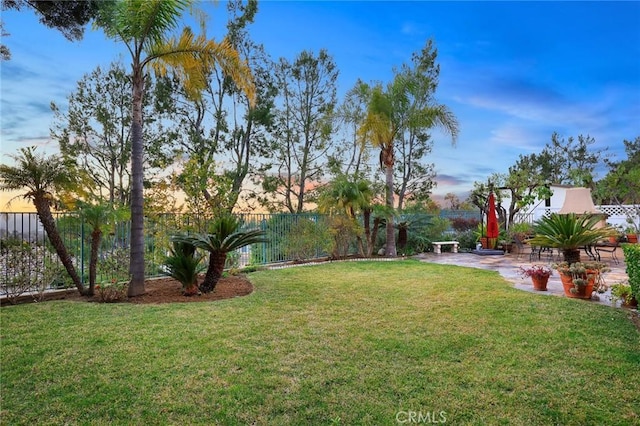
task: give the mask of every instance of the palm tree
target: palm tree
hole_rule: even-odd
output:
[[[373,196],[373,192],[369,182],[363,179],[357,179],[351,180],[345,175],[339,176],[322,190],[318,202],[318,208],[321,213],[330,213],[335,210],[342,211],[347,214],[350,219],[355,222],[357,214],[361,212],[365,215],[365,228],[368,233],[368,220],[371,210],[371,204]],[[357,238],[358,248],[360,255],[364,256],[365,254],[362,236],[358,234]]]
[[[37,155],[35,147],[20,148],[20,155],[10,156],[17,162],[16,166],[0,164],[0,190],[9,191],[26,189],[23,198],[32,200],[36,209],[39,218],[47,234],[49,240],[66,270],[81,294],[85,294],[85,289],[75,268],[73,262],[59,233],[51,209],[54,202],[54,192],[72,188],[76,182],[75,165],[56,155],[51,156]]]
[[[257,229],[245,231],[237,231],[240,227],[240,221],[229,213],[215,220],[212,225],[212,232],[207,234],[199,234],[177,237],[173,240],[189,243],[198,248],[209,252],[209,262],[204,280],[199,289],[205,293],[213,291],[223,272],[228,253],[251,244],[266,242],[264,231]]]
[[[92,204],[80,202],[78,204],[82,220],[90,226],[91,230],[91,243],[89,269],[89,287],[87,291],[87,296],[93,296],[95,289],[97,273],[97,268],[98,254],[104,228],[114,222],[118,217],[122,215],[122,212],[114,209],[112,205],[104,203],[98,204]]]
[[[397,75],[395,79],[386,92],[378,85],[372,90],[367,115],[359,131],[363,141],[368,141],[374,146],[380,148],[380,165],[385,173],[385,181],[386,205],[390,212],[394,209],[394,182],[395,142],[401,132],[432,128],[437,126],[452,136],[454,143],[458,133],[458,122],[446,106],[437,104],[425,103],[423,99],[417,100],[413,106],[411,101],[414,88],[410,79],[403,75]],[[385,256],[396,257],[395,229],[393,217],[391,213],[387,215],[386,226],[386,245]]]
[[[172,237],[173,243],[173,247],[169,256],[165,260],[165,264],[169,271],[170,276],[182,283],[183,287],[183,294],[186,296],[192,296],[198,294],[197,278],[199,273],[204,269],[201,263],[203,256],[196,253],[196,248],[193,244],[180,239],[185,238],[183,234]]]
[[[535,223],[535,236],[528,241],[532,246],[537,246],[557,248],[562,251],[564,261],[570,264],[580,262],[580,248],[594,244],[600,240],[616,234],[615,230],[610,227],[597,228],[597,224],[601,221],[601,217],[595,215],[555,214],[549,216],[545,216]]]
[[[252,103],[256,97],[250,70],[245,62],[241,61],[237,52],[226,39],[221,42],[206,39],[204,35],[196,37],[188,27],[184,28],[179,37],[167,37],[168,33],[176,29],[180,16],[193,5],[191,0],[124,0],[106,4],[96,22],[98,26],[103,28],[107,36],[123,42],[131,55],[132,67],[132,90],[133,96],[131,134],[131,243],[130,266],[131,281],[128,290],[129,297],[144,294],[144,201],[143,197],[144,153],[142,134],[142,108],[145,89],[145,73],[148,66],[152,67],[158,75],[164,75],[170,68],[175,74],[195,96],[204,86],[208,71],[218,65],[226,75],[230,77],[240,89],[246,92]]]

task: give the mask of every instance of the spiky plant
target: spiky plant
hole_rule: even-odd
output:
[[[187,242],[198,248],[209,252],[209,263],[204,280],[199,289],[205,293],[213,291],[223,272],[228,253],[246,246],[257,243],[266,242],[264,231],[257,229],[243,231],[239,231],[241,223],[237,218],[229,214],[220,217],[215,220],[212,225],[211,233],[182,236],[178,240]]]
[[[196,247],[189,242],[183,240],[184,236],[178,235],[172,237],[173,247],[170,255],[166,258],[164,263],[169,270],[170,276],[182,283],[183,287],[183,294],[186,296],[192,296],[198,294],[197,277],[204,269],[202,263],[203,255],[196,254]]]
[[[575,263],[580,261],[580,248],[586,246],[590,246],[607,237],[615,234],[615,230],[610,227],[606,227],[596,228],[597,224],[601,221],[601,217],[594,215],[579,215],[571,213],[569,214],[553,214],[544,217],[535,223],[534,227],[535,231],[535,237],[528,241],[531,245],[557,248],[562,251],[564,260],[570,264]]]

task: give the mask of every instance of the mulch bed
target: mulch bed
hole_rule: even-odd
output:
[[[145,283],[146,294],[140,296],[129,298],[117,303],[152,304],[175,303],[208,302],[243,296],[253,293],[253,286],[245,276],[241,275],[233,276],[223,277],[217,284],[213,292],[188,297],[182,295],[182,287],[181,283],[171,278],[148,279]],[[97,290],[95,296],[91,297],[81,296],[76,289],[66,291],[46,294],[42,300],[67,300],[81,302],[100,302]],[[31,303],[35,301],[33,297],[29,296],[21,296],[16,303]],[[4,305],[9,303],[1,303]]]

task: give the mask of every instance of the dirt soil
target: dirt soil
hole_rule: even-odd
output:
[[[147,304],[152,304],[182,302],[192,302],[213,301],[249,295],[253,290],[253,286],[246,277],[240,276],[230,276],[222,278],[217,284],[213,292],[188,297],[182,295],[182,287],[181,283],[171,278],[165,278],[150,280],[145,281],[146,294],[128,299],[128,303]]]
[[[213,292],[189,297],[182,295],[182,287],[181,283],[171,278],[148,279],[145,283],[146,294],[126,299],[119,303],[151,304],[174,303],[207,302],[232,298],[241,296],[245,296],[253,292],[253,287],[249,280],[243,275],[223,277],[217,284]],[[81,296],[76,289],[54,294],[48,294],[44,300],[59,300],[61,299],[82,302],[100,302],[97,290],[95,296],[90,298]],[[22,296],[18,303],[25,303],[34,302],[33,298]]]

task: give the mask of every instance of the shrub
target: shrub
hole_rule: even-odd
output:
[[[622,247],[625,258],[626,268],[626,272],[629,278],[629,284],[636,299],[640,300],[640,244],[624,244]]]
[[[45,291],[50,288],[52,283],[59,282],[62,268],[55,255],[47,250],[43,245],[33,244],[24,241],[12,239],[2,241],[0,252],[0,293],[4,293],[10,303],[17,303],[19,297],[26,292],[30,292],[35,300],[41,300]]]
[[[455,235],[454,239],[460,243],[458,248],[465,250],[472,250],[476,248],[476,237],[473,230],[465,230],[467,231],[460,232],[456,235]]]
[[[451,223],[451,227],[456,231],[461,232],[475,229],[478,225],[480,223],[478,219],[474,218],[455,217],[457,218],[450,219]]]
[[[298,261],[312,259],[318,257],[320,254],[329,252],[332,246],[331,235],[324,223],[304,218],[299,218],[299,220],[293,225],[283,241],[284,249],[287,258]]]
[[[110,282],[104,282],[100,284],[96,285],[95,289],[97,290],[99,301],[105,303],[112,303],[120,301],[125,300],[127,296],[128,285],[127,282],[119,282],[114,279]]]
[[[356,240],[359,235],[362,235],[362,229],[358,223],[353,219],[344,215],[336,215],[329,218],[329,232],[333,239],[332,257],[337,258],[343,258],[348,255],[351,247],[355,245]]]

